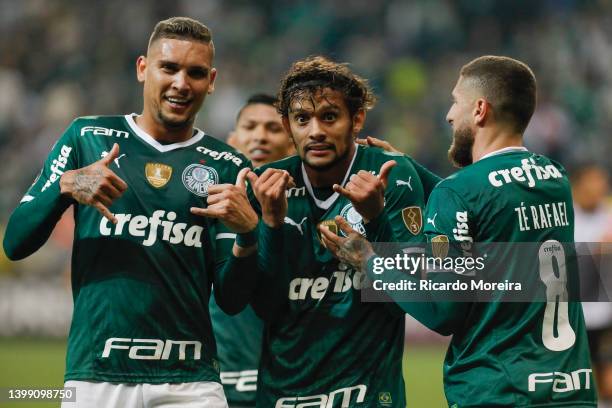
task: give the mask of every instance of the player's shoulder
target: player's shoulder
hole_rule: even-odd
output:
[[[214,136],[208,134],[204,134],[204,136],[196,145],[196,150],[214,161],[225,162],[230,163],[239,168],[250,166],[249,160],[241,153],[223,141],[214,137]]]
[[[378,171],[384,162],[392,161],[396,162],[395,170],[391,173],[398,173],[398,169],[405,173],[405,172],[416,173],[412,158],[405,154],[396,152],[389,152],[377,147],[357,145],[358,150],[357,165],[360,169],[362,169]]]
[[[265,164],[255,169],[258,174],[263,173],[266,169],[271,168],[285,170],[291,175],[295,177],[301,169],[301,165],[302,161],[298,155],[292,155],[283,159]]]
[[[81,116],[74,119],[71,125],[82,130],[82,137],[90,134],[95,135],[112,135],[116,136],[122,132],[127,133],[127,125],[125,119],[125,115],[92,115],[88,116]]]
[[[84,116],[75,118],[66,129],[62,138],[65,140],[69,140],[73,143],[79,144],[79,143],[98,139],[100,136],[111,137],[119,139],[125,139],[129,138],[130,132],[123,115],[109,115],[105,116]]]

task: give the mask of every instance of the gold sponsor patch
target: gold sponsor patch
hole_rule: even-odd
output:
[[[390,392],[380,392],[379,395],[379,404],[385,406],[389,406],[393,403]]]
[[[413,235],[417,235],[421,231],[422,227],[422,212],[420,207],[416,206],[410,206],[412,207],[407,207],[402,210],[402,218],[404,223],[406,227]]]
[[[448,255],[449,249],[449,238],[445,235],[439,235],[432,238],[431,241],[432,249],[432,253],[435,257],[440,258],[444,258]]]
[[[166,185],[170,179],[172,175],[172,168],[171,166],[159,163],[147,163],[145,166],[145,175],[147,180],[152,186],[156,188],[160,188]]]
[[[339,234],[339,228],[335,220],[325,220],[320,222],[317,226],[317,235],[322,244],[322,239],[320,230],[319,229],[320,226],[324,226],[326,227],[332,232],[337,235]]]

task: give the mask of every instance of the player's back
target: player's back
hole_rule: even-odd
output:
[[[576,278],[577,269],[565,259],[571,254],[573,238],[573,214],[570,187],[564,169],[558,163],[520,148],[511,148],[483,158],[440,183],[432,194],[426,217],[436,219],[435,226],[427,225],[426,232],[430,236],[444,234],[458,247],[464,256],[476,256],[484,252],[483,245],[487,245],[487,267],[473,276],[474,280],[518,282],[537,298],[531,303],[485,301],[458,305],[464,310],[463,321],[454,322],[453,338],[446,357],[444,368],[446,394],[449,403],[459,406],[593,406],[595,400],[584,321],[580,304],[576,302],[545,302],[546,295],[560,295],[557,299],[567,299],[567,283]]]

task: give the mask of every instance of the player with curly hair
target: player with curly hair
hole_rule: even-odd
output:
[[[404,407],[406,403],[402,367],[404,343],[404,312],[393,304],[360,302],[365,274],[342,262],[338,262],[320,241],[317,227],[321,225],[340,233],[333,217],[340,215],[369,239],[376,241],[422,242],[422,211],[426,198],[414,161],[406,156],[386,152],[378,148],[359,146],[354,141],[365,123],[366,111],[374,106],[375,98],[366,80],[353,73],[348,66],[319,56],[295,62],[282,81],[278,97],[283,124],[295,143],[297,155],[262,167],[248,177],[261,208],[260,241],[259,253],[263,272],[252,303],[255,310],[265,321],[265,332],[259,374],[257,405],[268,407],[310,406],[345,407],[363,406]],[[353,204],[371,189],[384,192],[384,198]],[[290,189],[281,178],[282,174],[289,175],[296,184]],[[379,227],[389,224],[394,227],[385,229]]]

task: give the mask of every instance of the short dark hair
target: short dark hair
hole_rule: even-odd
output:
[[[294,98],[312,95],[318,91],[327,88],[341,92],[344,96],[349,112],[352,116],[361,109],[370,109],[374,106],[376,99],[366,80],[355,74],[348,68],[348,64],[334,62],[322,56],[312,56],[305,59],[295,62],[281,81],[280,89],[278,95],[278,111],[282,116],[287,117],[290,110],[290,105]]]
[[[194,19],[187,17],[172,17],[165,20],[159,21],[155,26],[149,40],[148,47],[160,38],[175,39],[183,39],[201,42],[210,45],[214,54],[214,45],[212,39],[212,32],[207,26]]]
[[[482,91],[484,96],[498,115],[498,120],[512,125],[516,131],[522,134],[526,128],[534,112],[536,104],[536,79],[531,69],[523,62],[505,56],[482,56],[473,60],[462,67],[460,74],[464,79],[474,80],[477,87]]]
[[[239,120],[241,115],[245,108],[251,105],[256,104],[261,104],[268,105],[276,109],[277,102],[277,98],[269,94],[261,93],[257,93],[251,95],[247,100],[245,104],[241,107],[236,117],[236,122]]]

